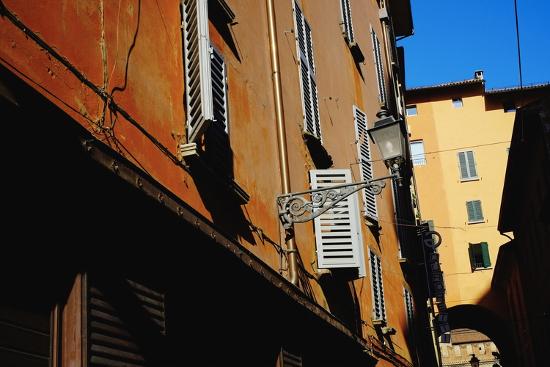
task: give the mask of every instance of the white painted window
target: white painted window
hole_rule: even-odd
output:
[[[452,104],[454,108],[462,108],[463,106],[463,102],[462,98],[453,98],[452,100]]]
[[[422,140],[416,140],[418,141],[413,141],[410,143],[411,153],[411,158],[414,166],[417,166],[426,165],[426,160],[424,148],[424,144]]]
[[[352,16],[350,0],[340,0],[341,6],[341,22],[342,32],[348,44],[352,44],[355,42],[353,29]]]
[[[371,272],[371,285],[372,289],[373,311],[373,320],[386,320],[386,316],[383,284],[382,273],[381,261],[379,257],[371,250],[369,250],[369,260]]]
[[[361,231],[357,192],[335,204],[335,206],[314,219],[314,223],[317,253],[318,268],[358,268],[359,277],[365,276],[365,265],[363,244]],[[352,183],[351,173],[350,169],[329,169],[325,170],[310,170],[310,182],[312,190],[350,183]]]
[[[458,152],[458,159],[460,171],[460,176],[462,181],[466,181],[478,179],[478,177],[475,159],[473,151]]]
[[[373,46],[373,52],[376,71],[376,75],[379,94],[379,101],[382,105],[386,103],[386,90],[384,74],[384,67],[383,63],[381,45],[377,36],[375,32],[371,26],[371,38]]]
[[[304,131],[322,140],[321,133],[317,86],[312,37],[311,29],[302,12],[295,0],[293,6],[295,25],[295,31],[297,46],[297,53],[299,56],[299,66],[301,90],[302,102],[304,117]]]
[[[353,110],[355,126],[357,150],[358,150],[358,157],[360,161],[360,168],[361,178],[363,181],[372,180],[374,176],[373,170],[372,159],[370,149],[370,142],[369,140],[366,114],[356,106],[353,106]],[[363,196],[365,215],[373,219],[378,219],[376,196],[368,190],[363,190]]]

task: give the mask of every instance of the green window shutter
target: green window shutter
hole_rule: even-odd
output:
[[[481,242],[480,245],[481,245],[481,249],[483,261],[483,266],[486,268],[491,266],[490,258],[488,248],[488,243],[486,242]]]
[[[476,269],[475,260],[474,252],[474,248],[473,248],[472,244],[469,244],[468,252],[471,266],[472,272]]]
[[[460,152],[459,154],[458,152],[459,164],[460,168],[461,178],[462,179],[468,178],[468,171],[467,167],[466,158],[465,152]]]
[[[468,160],[469,177],[472,178],[477,177],[476,166],[473,151],[468,151],[466,152],[467,162]]]

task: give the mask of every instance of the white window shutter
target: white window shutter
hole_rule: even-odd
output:
[[[372,180],[374,176],[373,172],[372,161],[370,150],[370,143],[367,130],[367,118],[365,113],[356,106],[353,106],[353,110],[355,126],[356,141],[358,152],[358,157],[360,161],[360,166],[361,178],[363,181]],[[365,214],[372,219],[378,219],[376,196],[368,190],[363,190],[363,197]]]
[[[315,71],[315,65],[313,51],[313,45],[310,27],[297,3],[293,2],[294,17],[295,23],[295,30],[297,45],[297,53],[299,56],[299,63],[300,79],[304,117],[304,130],[320,139],[321,139],[320,117],[319,110]]]
[[[338,203],[322,215],[314,219],[317,253],[318,268],[358,268],[360,277],[365,276],[365,265],[359,213],[356,192]],[[316,189],[329,187],[352,182],[350,169],[329,169],[327,170],[310,170],[311,189]]]
[[[386,102],[386,91],[384,75],[384,68],[383,64],[382,57],[381,45],[375,31],[371,27],[371,36],[372,40],[373,48],[374,59],[377,77],[377,82],[379,93],[379,99],[380,103],[385,104]]]
[[[208,0],[182,0],[183,15],[184,53],[187,118],[187,136],[188,142],[194,142],[206,128],[210,122],[214,119],[212,91],[211,84],[211,64],[208,15]]]
[[[349,44],[355,43],[353,29],[350,0],[341,0],[341,4],[342,26],[342,30],[345,38]]]

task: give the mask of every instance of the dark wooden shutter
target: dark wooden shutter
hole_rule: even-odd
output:
[[[481,248],[481,252],[483,261],[483,266],[486,268],[490,267],[491,265],[489,252],[488,247],[488,243],[486,242],[481,242],[480,244]]]
[[[152,340],[166,334],[165,322],[164,299],[163,295],[139,283],[127,280],[97,281],[91,276],[87,276],[87,293],[88,339],[88,356],[90,366],[124,366],[133,367],[154,365],[154,361],[148,359],[151,355],[150,348],[152,343],[146,343],[147,338]],[[140,323],[140,319],[146,321]]]
[[[3,299],[0,308],[0,366],[13,367],[46,367],[50,366],[50,357],[51,353],[50,346],[50,322],[51,308],[47,307],[43,307],[36,302],[30,303],[17,303],[8,305],[3,303],[7,300]],[[9,298],[5,291],[2,296]]]

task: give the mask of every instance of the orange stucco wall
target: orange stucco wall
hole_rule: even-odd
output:
[[[270,241],[282,245],[283,232],[277,213],[275,197],[282,192],[278,157],[266,11],[265,2],[256,0],[227,0],[236,16],[235,22],[221,33],[216,25],[210,24],[210,40],[222,53],[228,68],[229,126],[235,180],[251,197],[250,203],[239,207],[215,190],[217,186],[199,181],[159,149],[159,144],[176,156],[178,145],[185,141],[184,82],[180,9],[180,1],[143,1],[64,0],[28,1],[5,0],[4,5],[95,85],[106,90],[157,143],[153,142],[122,116],[112,113],[103,101],[69,71],[7,20],[0,17],[0,62],[103,141],[153,177],[276,270],[286,266]],[[305,16],[312,27],[323,143],[334,162],[334,168],[352,168],[355,180],[359,178],[352,106],[356,105],[366,112],[371,127],[379,107],[370,31],[371,24],[382,41],[377,1],[351,0],[357,42],[365,56],[365,62],[356,64],[342,36],[339,2],[330,0],[300,1]],[[276,0],[276,10],[284,109],[292,191],[308,190],[308,170],[315,168],[302,137],[303,120],[292,8],[292,0]],[[389,184],[378,198],[381,235],[378,243],[363,219],[362,228],[366,260],[369,247],[381,256],[388,324],[397,328],[399,332],[392,338],[396,352],[411,359],[403,331],[407,329],[403,295],[404,277],[399,262],[391,190]],[[346,284],[358,299],[364,335],[375,335],[371,320],[372,308],[370,276]],[[315,272],[315,241],[312,223],[296,225],[296,240],[305,271]],[[329,310],[324,293],[316,281],[310,280],[314,299]],[[374,177],[387,175],[387,168],[379,161],[374,164]],[[483,181],[490,188],[495,186],[489,174]],[[373,144],[373,160],[380,159]],[[446,243],[450,244],[450,234],[443,232]],[[483,206],[490,213],[494,208]]]

